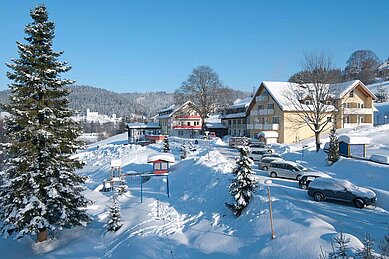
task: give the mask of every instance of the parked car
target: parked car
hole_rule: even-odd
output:
[[[247,143],[248,143],[248,138],[246,137],[231,137],[229,140],[229,146],[232,147],[232,148],[241,146]]]
[[[316,178],[321,177],[327,178],[331,178],[331,176],[325,173],[317,171],[318,172],[310,172],[304,173],[301,177],[299,181],[299,186],[303,189],[307,189],[310,183],[316,179]]]
[[[281,160],[277,160],[270,163],[270,164],[268,168],[269,176],[274,177],[280,177],[299,180],[302,175],[307,172],[309,172],[309,170],[301,165],[297,163],[291,161]]]
[[[281,158],[283,157],[279,154],[273,153],[266,153],[262,155],[261,159],[268,157],[277,157]]]
[[[274,153],[274,150],[265,144],[266,143],[260,142],[256,142],[258,143],[253,143],[249,144],[250,149],[255,150],[262,151],[266,151],[268,153]]]
[[[268,154],[268,152],[264,150],[257,150],[255,149],[250,151],[250,155],[249,155],[251,159],[255,161],[259,161],[263,156],[263,155]]]
[[[270,157],[266,157],[261,159],[259,165],[259,169],[267,171],[269,167],[270,164],[274,161],[279,160],[283,160],[283,158],[279,157],[272,156]]]
[[[309,185],[308,190],[308,195],[314,198],[315,201],[320,202],[328,199],[345,201],[353,203],[356,208],[362,208],[368,205],[375,203],[377,199],[375,194],[372,190],[365,188],[357,186],[347,180],[331,178],[318,178]]]

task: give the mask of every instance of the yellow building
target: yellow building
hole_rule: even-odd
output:
[[[304,118],[302,110],[309,110],[313,105],[310,99],[306,99],[303,94],[299,100],[292,100],[292,95],[288,95],[288,91],[299,85],[288,82],[276,82],[264,81],[260,85],[247,110],[247,132],[249,137],[262,137],[269,143],[275,142],[284,143],[295,143],[307,138],[314,137],[314,132],[305,121],[307,117]],[[373,125],[374,119],[374,106],[373,102],[376,98],[374,94],[359,80],[355,80],[330,86],[333,91],[331,95],[331,100],[322,100],[327,107],[323,113],[323,121],[327,120],[331,123],[326,123],[323,132],[328,131],[335,122],[337,128],[343,128],[354,127],[360,125]],[[294,103],[299,103],[303,105],[294,105]]]

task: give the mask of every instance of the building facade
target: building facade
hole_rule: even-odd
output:
[[[222,124],[227,127],[228,131],[228,135],[233,136],[248,136],[249,134],[247,123],[247,110],[250,103],[251,103],[252,97],[244,99],[239,99],[235,101],[233,105],[227,109],[223,111],[220,117]]]
[[[261,83],[255,95],[249,104],[246,111],[247,116],[246,119],[246,135],[250,137],[262,137],[271,136],[271,142],[286,143],[296,143],[307,138],[313,137],[314,133],[302,117],[301,112],[297,106],[291,105],[289,100],[285,93],[291,88],[292,83],[286,82],[272,82],[266,81]],[[337,128],[346,128],[355,127],[359,125],[373,125],[374,121],[374,105],[375,95],[359,80],[332,85],[336,90],[332,96],[331,104],[333,107],[332,111],[325,115],[323,120],[332,120],[322,132],[328,131],[334,123]],[[224,124],[228,127],[229,134],[234,137],[234,125],[228,122]],[[310,104],[309,100],[302,99],[295,102],[306,102],[307,108]],[[225,121],[230,119],[227,114]]]
[[[173,105],[167,108],[160,111],[157,118],[160,126],[162,134],[172,136],[176,136],[186,138],[194,138],[200,135],[202,127],[202,122],[201,118],[195,109],[194,104],[188,101],[183,104],[179,106]]]

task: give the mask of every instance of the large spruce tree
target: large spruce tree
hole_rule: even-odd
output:
[[[86,214],[85,207],[91,202],[82,195],[85,178],[76,174],[75,170],[82,167],[82,163],[71,157],[83,144],[75,139],[82,133],[80,127],[70,118],[74,113],[68,106],[68,91],[64,88],[74,81],[60,78],[60,74],[71,69],[66,62],[57,61],[62,53],[53,51],[52,46],[54,35],[54,23],[48,20],[48,14],[45,5],[39,5],[30,12],[33,22],[27,25],[25,29],[27,44],[17,42],[19,58],[6,65],[12,70],[6,74],[12,82],[9,86],[11,90],[10,103],[4,107],[12,116],[7,119],[5,127],[6,134],[10,141],[5,147],[6,155],[6,167],[2,174],[4,184],[0,190],[0,207],[1,233],[5,236],[16,234],[16,238],[20,238],[26,235],[38,234],[37,241],[42,241],[46,239],[48,230],[63,226],[71,227],[88,223],[92,219]]]

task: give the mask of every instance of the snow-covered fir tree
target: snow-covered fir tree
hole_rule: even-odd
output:
[[[367,232],[363,243],[364,244],[363,248],[357,250],[357,255],[359,258],[368,259],[374,259],[379,257],[375,255],[374,248],[374,241]]]
[[[20,238],[26,235],[38,234],[37,241],[43,241],[47,239],[48,230],[63,226],[68,227],[87,224],[91,219],[84,209],[91,202],[83,196],[85,178],[76,174],[75,170],[82,167],[82,163],[78,160],[71,157],[83,144],[75,139],[80,135],[81,131],[79,125],[74,123],[70,118],[74,113],[68,106],[68,91],[65,86],[72,84],[73,80],[61,79],[60,74],[71,69],[66,62],[57,61],[62,53],[53,51],[52,47],[54,35],[54,23],[48,20],[48,13],[45,5],[39,5],[29,12],[34,22],[27,25],[25,29],[27,44],[17,42],[19,57],[6,65],[12,70],[6,74],[12,82],[9,86],[11,91],[9,104],[3,108],[13,116],[6,119],[5,131],[10,142],[6,146],[7,159],[5,163],[6,167],[2,174],[5,183],[0,190],[0,207],[1,233],[5,236],[16,234],[16,238]]]
[[[240,150],[240,155],[236,161],[237,165],[232,173],[235,174],[235,178],[229,186],[230,190],[230,194],[234,197],[236,203],[226,203],[226,206],[231,209],[235,216],[238,217],[242,214],[243,210],[247,207],[253,194],[257,189],[257,185],[252,168],[253,162],[251,158],[249,158],[249,147],[243,146]]]
[[[330,164],[334,163],[339,160],[339,144],[337,136],[335,127],[333,127],[330,131],[329,138],[330,136],[330,141],[328,153],[327,160]]]
[[[342,231],[338,236],[337,236],[333,238],[332,242],[333,247],[333,251],[329,253],[328,254],[328,259],[346,259],[350,258],[349,251],[348,243],[350,243],[350,238],[346,238]]]
[[[163,140],[163,152],[168,153],[170,150],[169,141],[167,137]]]
[[[117,204],[116,196],[114,196],[113,199],[113,203],[110,209],[110,212],[108,217],[107,228],[110,231],[117,231],[123,225],[121,221],[120,207]]]

